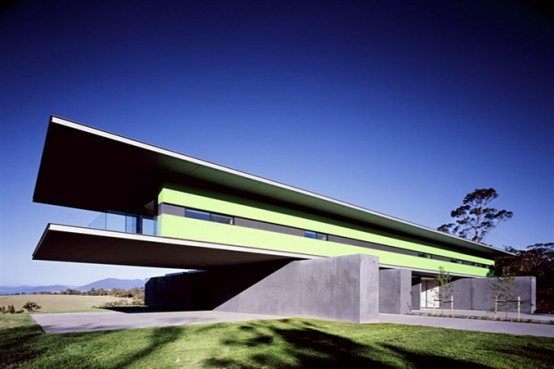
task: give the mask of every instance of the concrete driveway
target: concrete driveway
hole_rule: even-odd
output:
[[[174,312],[158,312],[136,313],[112,312],[84,313],[33,314],[32,317],[42,328],[47,333],[56,333],[79,332],[98,331],[137,328],[171,326],[175,326],[197,324],[205,324],[227,322],[234,322],[258,320],[282,319],[286,317],[253,314],[213,311],[178,311]]]
[[[152,327],[175,326],[197,324],[205,324],[227,322],[235,322],[259,320],[283,319],[287,317],[266,315],[213,311],[177,311],[173,312],[158,312],[136,313],[114,312],[80,313],[32,314],[33,318],[42,328],[47,333],[59,333],[96,331]],[[523,335],[554,337],[554,324],[536,324],[470,319],[435,317],[411,315],[380,314],[378,322],[425,326],[474,331]]]

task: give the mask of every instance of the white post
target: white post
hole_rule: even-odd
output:
[[[518,296],[517,305],[518,303],[517,308],[517,319],[519,323],[520,320],[520,310],[521,300],[520,296]]]
[[[497,307],[498,303],[497,305],[498,300],[496,296],[495,298],[494,313],[494,319],[497,320]]]
[[[452,319],[454,317],[453,310],[454,298],[452,294],[451,297],[451,315]]]

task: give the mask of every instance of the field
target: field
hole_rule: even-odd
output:
[[[553,367],[554,339],[548,338],[495,334],[387,324],[353,324],[303,319],[293,319],[138,329],[86,333],[44,334],[27,313],[0,315],[0,368],[50,368],[54,369],[73,368],[104,369],[129,368],[246,368],[370,368],[374,369],[415,368],[481,369],[502,368],[549,369]]]
[[[101,311],[92,307],[96,306],[100,306],[106,303],[122,300],[129,301],[131,299],[125,299],[112,296],[92,296],[70,295],[46,294],[38,294],[36,295],[12,295],[0,296],[0,306],[14,305],[16,310],[21,310],[21,307],[28,301],[36,302],[42,308],[38,311],[44,313],[65,312]]]

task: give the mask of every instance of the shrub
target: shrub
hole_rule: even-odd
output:
[[[96,308],[112,308],[116,307],[135,306],[139,306],[143,305],[143,302],[135,299],[136,300],[119,300],[115,301],[107,302],[98,306],[93,306]]]
[[[38,310],[42,307],[35,302],[28,301],[28,302],[21,307],[29,312],[37,311]]]

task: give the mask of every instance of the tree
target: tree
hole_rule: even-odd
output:
[[[439,287],[438,297],[441,310],[441,315],[444,315],[444,307],[443,303],[447,301],[452,296],[453,288],[452,278],[449,273],[445,271],[445,269],[441,266],[439,266],[439,273],[436,279],[437,283]]]
[[[513,217],[513,212],[505,210],[499,210],[487,207],[490,202],[498,197],[496,190],[492,188],[486,189],[477,189],[466,195],[461,206],[451,212],[451,217],[456,219],[454,223],[444,224],[437,228],[438,230],[444,232],[477,242],[482,242],[486,235],[500,223]]]
[[[536,276],[536,292],[537,312],[546,313],[554,313],[554,242],[548,242],[544,243],[538,243],[527,246],[524,250],[519,250],[509,246],[506,250],[515,254],[498,257],[495,260],[495,275],[501,275],[504,268],[508,268],[511,273],[517,276]]]
[[[494,278],[490,278],[489,281],[491,289],[493,292],[493,298],[500,301],[500,302],[504,303],[506,315],[506,318],[508,318],[509,302],[513,300],[518,296],[513,292],[513,288],[517,287],[517,282],[515,281],[515,277],[510,271],[509,267],[503,266],[501,273]]]

